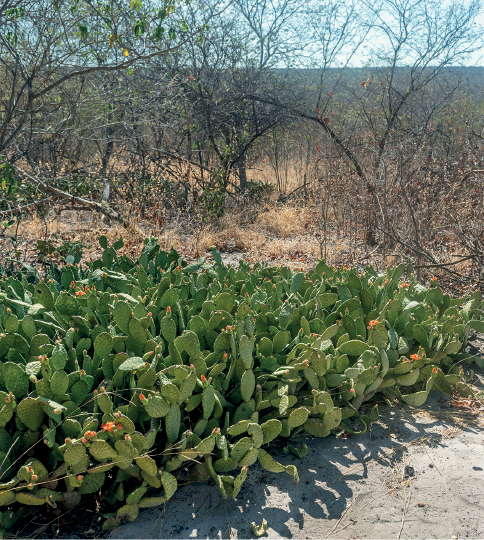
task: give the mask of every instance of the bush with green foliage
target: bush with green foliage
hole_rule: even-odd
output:
[[[102,258],[81,266],[70,255],[63,267],[51,266],[43,279],[33,271],[0,280],[0,483],[1,528],[9,528],[28,505],[75,506],[83,496],[101,491],[110,503],[120,507],[103,525],[106,529],[136,518],[140,509],[165,503],[178,489],[174,471],[191,463],[200,478],[213,478],[224,497],[236,497],[246,477],[248,467],[258,461],[267,471],[288,473],[298,480],[296,466],[279,464],[264,447],[279,436],[288,439],[302,433],[320,437],[343,432],[363,432],[378,416],[377,397],[391,402],[397,398],[413,406],[423,405],[431,389],[469,394],[460,365],[474,359],[463,351],[470,329],[484,331],[482,293],[475,292],[468,298],[450,298],[435,284],[428,288],[411,279],[409,284],[399,282],[404,272],[412,269],[401,265],[380,275],[370,265],[362,275],[355,269],[335,269],[322,261],[309,273],[241,261],[238,269],[223,265],[220,254],[213,248],[214,264],[203,260],[187,265],[175,250],[163,252],[155,239],[146,240],[138,261],[116,253],[123,245],[122,238],[112,246],[101,236]],[[301,457],[305,455],[304,445],[286,450]],[[152,496],[153,491],[162,489],[164,495]]]

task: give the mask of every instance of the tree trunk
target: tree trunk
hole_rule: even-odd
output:
[[[246,190],[248,186],[246,170],[246,152],[243,152],[238,161],[239,186],[242,192]]]

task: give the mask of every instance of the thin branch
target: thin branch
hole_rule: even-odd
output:
[[[63,191],[48,185],[40,179],[29,174],[21,169],[17,165],[12,165],[18,173],[24,176],[34,184],[49,192],[54,194],[58,198],[64,198],[77,203],[83,206],[99,212],[106,215],[111,218],[124,224],[125,220],[123,215],[110,208],[109,206],[75,196]]]
[[[56,195],[52,195],[52,196],[42,199],[39,201],[27,204],[27,205],[15,207],[9,210],[1,211],[0,214],[0,218],[7,217],[10,215],[16,214],[36,208],[51,201],[52,201],[59,197]]]

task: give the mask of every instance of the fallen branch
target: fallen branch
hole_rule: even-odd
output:
[[[320,181],[320,178],[317,179],[302,185],[296,188],[288,194],[287,195],[281,194],[280,198],[286,200],[290,199],[296,192],[309,186],[315,183]]]
[[[22,206],[14,207],[11,209],[0,212],[0,218],[6,217],[10,215],[21,213],[21,212],[30,210],[51,201],[55,200],[58,196],[54,195],[53,196],[45,198],[39,201]]]
[[[63,198],[79,204],[84,207],[87,207],[108,216],[110,218],[125,224],[125,219],[123,215],[110,208],[107,204],[103,204],[78,197],[48,185],[40,179],[24,171],[17,166],[13,165],[16,171],[24,176],[34,184],[49,192],[54,194],[55,198]]]
[[[414,268],[424,268],[422,269],[431,268],[436,268],[450,266],[458,264],[467,260],[473,259],[477,256],[475,255],[470,255],[463,258],[453,262],[448,263],[434,264],[426,265],[414,266]]]
[[[437,263],[434,258],[424,251],[420,251],[397,237],[389,233],[376,225],[376,228],[396,242],[405,247],[415,252],[425,256],[429,260],[434,264],[424,266],[420,266],[420,268],[427,268],[440,267],[454,278],[456,279],[470,281],[468,282],[473,282],[477,285],[484,283],[481,279],[477,279],[466,276],[461,273],[452,270],[446,267],[455,264],[456,264],[465,260],[470,259],[475,257],[475,255],[470,256],[455,262],[456,263],[441,264]]]

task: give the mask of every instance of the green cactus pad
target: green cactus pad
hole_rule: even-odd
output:
[[[267,444],[276,438],[280,433],[282,429],[282,425],[280,421],[276,419],[271,419],[260,425],[263,432],[263,444]]]
[[[184,402],[189,399],[192,395],[197,383],[197,379],[196,374],[192,372],[184,380],[180,388],[179,395],[179,402],[180,404]]]
[[[112,412],[113,408],[113,403],[111,399],[108,394],[105,394],[101,393],[97,395],[96,400],[100,410],[105,414],[109,414]]]
[[[3,322],[3,326],[4,330],[8,333],[15,333],[17,330],[19,326],[19,322],[18,318],[15,314],[11,313],[5,316]]]
[[[116,460],[118,457],[118,453],[107,441],[101,440],[96,440],[91,443],[89,450],[90,453],[96,460],[101,462],[108,459]]]
[[[308,410],[302,407],[292,411],[287,420],[289,428],[294,428],[303,425],[306,421],[308,417]]]
[[[31,398],[24,398],[18,405],[17,412],[22,422],[26,427],[32,431],[35,431],[41,427],[44,416],[44,411],[41,405],[38,400]]]
[[[184,349],[191,358],[198,358],[200,355],[200,344],[199,339],[196,333],[188,330],[183,333],[181,337]]]
[[[320,309],[325,309],[335,304],[338,300],[338,295],[335,293],[325,293],[317,295],[317,299]]]
[[[259,448],[253,447],[240,459],[239,464],[239,466],[242,467],[249,466],[253,464],[257,461]]]
[[[330,433],[330,429],[326,426],[320,421],[316,419],[308,419],[303,426],[304,430],[309,434],[318,437],[327,437]]]
[[[142,357],[133,356],[124,361],[118,368],[121,371],[134,372],[143,369],[145,366],[145,362]]]
[[[214,352],[217,353],[223,353],[229,351],[231,347],[230,342],[230,338],[228,334],[226,333],[219,333],[213,345]]]
[[[15,495],[15,500],[19,503],[28,506],[39,506],[47,503],[47,497],[39,497],[31,493],[23,492],[17,492]]]
[[[163,337],[168,343],[172,343],[175,341],[177,333],[176,323],[173,319],[164,317],[160,322],[160,327],[161,333]]]
[[[290,340],[290,336],[289,332],[285,331],[280,331],[274,336],[273,341],[273,352],[274,354],[278,354],[282,352],[287,345],[289,344]]]
[[[139,456],[139,452],[136,448],[132,443],[131,440],[122,439],[115,442],[115,449],[119,456],[124,458],[128,458],[130,461],[135,458]]]
[[[249,421],[247,420],[242,420],[237,423],[233,425],[228,428],[227,433],[232,436],[236,436],[246,432],[248,427]]]
[[[342,417],[342,412],[340,408],[335,408],[326,413],[323,418],[323,424],[328,430],[334,429],[340,424]]]
[[[244,335],[240,340],[239,349],[239,353],[242,360],[246,369],[250,369],[253,361],[253,357],[252,357],[254,345],[253,341]]]
[[[132,311],[127,302],[123,301],[118,301],[115,306],[113,313],[113,318],[115,322],[121,331],[128,335],[129,332],[129,323],[131,316]]]
[[[212,434],[210,436],[204,439],[197,445],[193,448],[193,451],[197,454],[203,455],[206,454],[211,454],[215,446],[215,438]]]
[[[394,374],[397,375],[403,375],[412,371],[413,367],[413,366],[412,362],[410,362],[406,361],[396,365],[393,369],[394,369]]]
[[[120,423],[124,432],[130,435],[135,432],[135,425],[131,419],[127,416],[123,414],[122,414],[117,417],[117,422]]]
[[[335,374],[327,374],[325,377],[326,385],[330,388],[332,388],[337,387],[344,383],[346,379],[346,375],[344,373],[340,374],[333,373]]]
[[[243,373],[240,384],[242,398],[246,403],[250,400],[254,392],[255,388],[256,381],[255,380],[255,376],[252,369],[248,369]]]
[[[213,465],[214,470],[218,473],[225,473],[230,472],[238,468],[239,467],[239,463],[229,457],[229,458],[225,460],[223,459],[218,459]]]
[[[444,351],[446,355],[455,354],[461,349],[462,345],[462,343],[458,341],[453,341],[449,343],[448,343],[444,350]]]
[[[103,485],[105,481],[106,474],[103,471],[98,473],[88,474],[84,476],[81,486],[78,488],[78,492],[82,495],[93,493],[97,492]]]
[[[417,381],[420,371],[419,369],[415,369],[404,375],[402,375],[396,378],[397,384],[403,386],[410,386],[414,385]]]
[[[31,356],[38,356],[46,353],[42,348],[43,346],[51,343],[50,338],[45,334],[37,334],[31,339],[30,346],[30,352],[29,350]]]
[[[255,423],[249,423],[247,431],[248,433],[252,438],[254,447],[259,448],[264,442],[264,432],[262,428],[259,424]]]
[[[169,500],[177,490],[177,481],[175,477],[168,472],[164,471],[162,474],[161,479],[163,486],[165,492],[164,495],[165,500]]]
[[[170,410],[165,417],[165,427],[168,440],[171,443],[175,442],[178,436],[180,429],[181,418],[180,407],[176,403],[171,405]]]
[[[167,384],[161,385],[160,392],[164,399],[170,404],[177,403],[180,399],[180,392],[178,388],[174,384],[171,383]]]
[[[285,472],[286,467],[273,459],[265,450],[259,448],[258,453],[258,458],[259,462],[263,468],[270,472],[278,473],[281,472]]]
[[[234,461],[239,462],[247,453],[253,446],[252,439],[248,437],[243,437],[235,444],[231,451],[230,456]]]
[[[209,386],[205,387],[203,391],[202,398],[203,414],[203,418],[208,420],[212,414],[215,404],[215,393],[213,388],[210,384]]]
[[[21,398],[28,393],[29,385],[29,378],[23,366],[20,366],[11,362],[7,362],[3,365],[2,374],[7,391],[12,392],[17,399]]]
[[[135,461],[136,465],[142,470],[146,472],[149,476],[156,476],[157,472],[157,467],[156,463],[153,458],[147,455],[142,455],[144,456],[137,457]]]
[[[54,394],[59,395],[65,394],[68,388],[69,384],[69,379],[67,373],[62,369],[58,369],[60,370],[54,372],[50,380],[50,385],[51,389]]]
[[[426,402],[428,396],[428,392],[426,391],[422,391],[411,394],[402,395],[401,399],[406,403],[411,406],[412,406],[416,407],[421,406]]]
[[[102,332],[95,338],[94,343],[94,348],[95,352],[99,354],[103,358],[110,354],[113,346],[113,339],[111,335],[106,332]]]
[[[70,295],[65,293],[61,293],[57,298],[55,302],[55,308],[59,314],[66,318],[66,320],[71,317],[79,314],[80,310],[75,298]]]
[[[126,498],[126,503],[129,505],[137,505],[141,500],[145,494],[147,490],[147,487],[138,487],[131,491]]]
[[[427,333],[423,327],[419,324],[415,324],[412,329],[413,335],[416,341],[425,347],[429,346],[428,345],[428,337]]]
[[[339,348],[339,354],[346,354],[350,356],[359,356],[368,349],[368,345],[364,342],[359,340],[349,340],[342,344]]]
[[[83,402],[89,392],[89,388],[88,383],[84,380],[79,380],[71,387],[70,392],[70,396],[72,401],[78,406]]]
[[[6,490],[0,490],[0,506],[8,506],[12,504],[16,501],[16,492],[12,490],[8,489]]]
[[[62,424],[62,428],[65,435],[72,438],[78,437],[82,430],[81,424],[76,420],[72,418],[66,418]]]
[[[160,418],[165,416],[169,413],[170,409],[170,405],[161,395],[157,394],[150,394],[142,403],[145,409],[149,415],[153,418]]]

